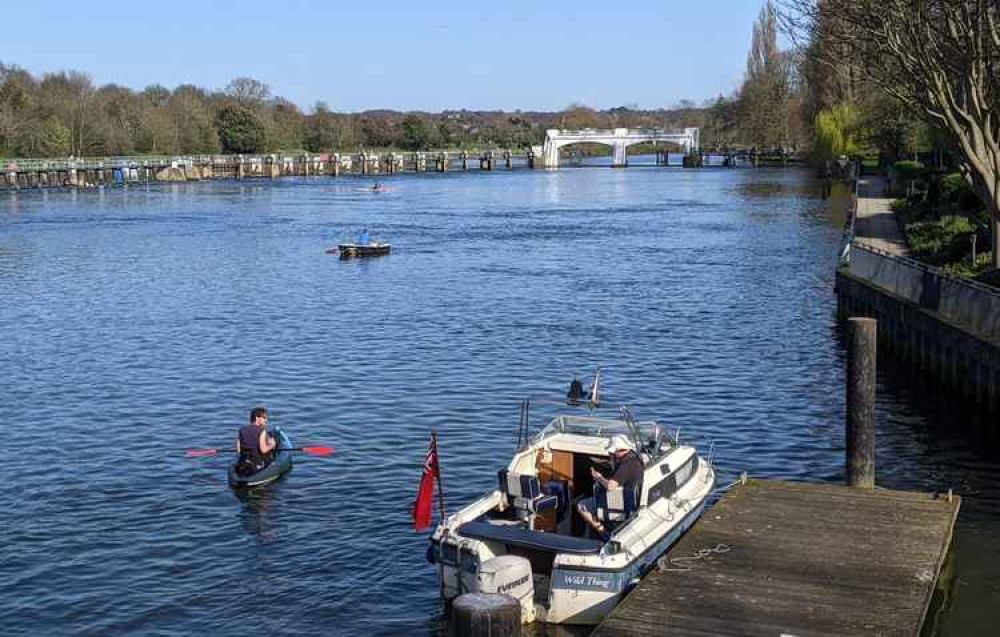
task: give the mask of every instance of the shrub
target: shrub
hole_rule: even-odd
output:
[[[970,252],[970,237],[975,230],[967,218],[959,216],[946,216],[937,221],[917,221],[906,225],[905,232],[913,254],[918,259],[937,266],[961,260]]]
[[[898,176],[901,180],[908,179],[910,180],[922,178],[925,172],[925,166],[919,161],[904,160],[902,161],[897,161],[894,166]]]
[[[939,194],[940,201],[946,201],[953,202],[957,201],[957,193],[962,189],[967,187],[964,179],[960,173],[952,173],[939,178],[935,181]]]

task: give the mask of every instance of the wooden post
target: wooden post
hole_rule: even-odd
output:
[[[458,597],[453,603],[450,634],[459,637],[518,637],[521,633],[521,606],[517,599],[508,595],[477,593],[467,593]]]
[[[848,486],[866,489],[875,489],[875,442],[874,421],[876,366],[877,322],[870,318],[849,318],[848,323],[848,335],[849,345],[847,379],[846,468]]]

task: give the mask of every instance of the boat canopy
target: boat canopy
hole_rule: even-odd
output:
[[[458,528],[458,532],[464,537],[483,540],[500,542],[508,546],[515,546],[554,553],[577,554],[593,554],[599,552],[603,544],[601,540],[576,537],[552,533],[543,533],[527,529],[522,526],[506,524],[500,525],[490,523],[488,519],[481,518],[469,522]]]

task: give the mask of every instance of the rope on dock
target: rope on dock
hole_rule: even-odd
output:
[[[697,551],[693,556],[661,557],[657,562],[658,572],[687,572],[693,570],[691,566],[679,562],[692,562],[703,559],[713,554],[724,554],[733,550],[733,547],[726,544],[721,543],[713,547],[704,548]]]
[[[746,484],[748,477],[747,473],[743,472],[738,479],[728,484],[721,487],[717,487],[712,493],[713,495],[716,494],[724,493],[737,485]]]

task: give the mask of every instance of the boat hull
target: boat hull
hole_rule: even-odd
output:
[[[236,463],[230,466],[228,472],[228,482],[231,487],[239,489],[251,488],[265,485],[275,481],[291,469],[293,462],[292,441],[283,430],[278,429],[278,450],[273,461],[256,473],[246,476],[240,476],[236,471]]]
[[[628,593],[646,573],[656,566],[657,561],[703,513],[704,504],[703,500],[701,505],[689,512],[681,523],[677,525],[650,548],[622,569],[576,568],[555,568],[552,573],[549,609],[536,613],[538,619],[543,622],[577,625],[592,625],[600,623]]]
[[[335,249],[331,249],[326,252],[331,253],[339,253],[340,259],[360,258],[385,255],[391,253],[391,244],[341,244]]]

